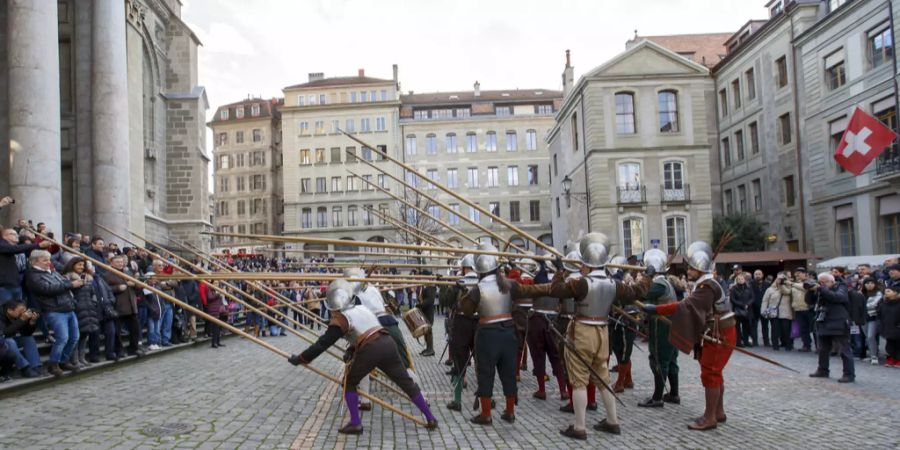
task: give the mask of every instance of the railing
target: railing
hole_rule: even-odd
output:
[[[625,186],[627,187],[617,186],[617,198],[619,204],[637,204],[646,203],[646,190],[645,186]]]
[[[876,176],[886,176],[900,173],[900,151],[892,147],[887,149],[886,149],[882,155],[876,159]]]
[[[664,184],[661,187],[661,203],[685,203],[690,201],[690,188],[688,184],[684,184],[682,188],[674,189],[676,188],[666,188]]]

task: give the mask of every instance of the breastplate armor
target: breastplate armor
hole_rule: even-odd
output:
[[[549,313],[556,314],[559,308],[560,302],[557,298],[551,297],[538,297],[534,302],[533,307],[533,311],[547,314]]]
[[[732,311],[730,303],[724,294],[724,290],[718,282],[713,278],[711,274],[706,274],[697,281],[697,286],[704,285],[708,288],[712,289],[716,296],[714,307],[714,311],[716,315],[721,315]]]
[[[387,314],[385,304],[380,292],[376,287],[370,285],[356,296],[360,299],[360,303],[371,311],[377,316]]]
[[[496,281],[496,276],[490,275],[480,280],[477,285],[479,290],[480,298],[478,308],[478,313],[482,318],[486,318],[503,314],[510,314],[512,310],[512,296],[508,293],[501,293]]]
[[[669,303],[677,301],[677,297],[674,288],[664,275],[659,275],[653,278],[653,283],[663,286],[665,289],[665,293],[657,299],[658,304],[662,304]]]
[[[346,336],[349,342],[356,343],[357,339],[371,329],[376,327],[382,328],[375,314],[366,307],[358,305],[340,312],[348,321],[350,329]]]
[[[560,300],[560,306],[559,311],[561,315],[570,316],[574,315],[576,312],[576,304],[574,298],[568,298]],[[574,280],[582,278],[582,275],[579,273],[572,273],[566,277],[566,281]]]
[[[607,278],[604,274],[595,272],[584,278],[588,283],[588,292],[584,300],[576,303],[576,320],[583,323],[593,325],[603,325],[607,324],[607,320],[597,319],[578,319],[578,316],[595,318],[600,317],[607,317],[616,296],[616,285],[614,281]]]

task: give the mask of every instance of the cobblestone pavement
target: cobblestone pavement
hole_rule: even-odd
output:
[[[815,369],[815,357],[809,354],[761,351],[801,372],[797,375],[736,353],[726,370],[728,423],[706,433],[687,431],[689,418],[700,414],[703,406],[697,363],[682,354],[678,359],[682,370],[682,404],[651,411],[634,406],[651,392],[651,378],[645,351],[634,352],[634,380],[637,387],[620,396],[628,407],[618,409],[624,434],[612,436],[590,431],[586,442],[568,440],[557,433],[573,418],[557,411],[560,404],[554,382],[548,384],[550,400],[540,401],[530,397],[536,386],[532,374],[523,372],[516,424],[502,422],[496,410],[494,426],[480,427],[467,423],[472,411],[450,412],[444,406],[449,399],[449,379],[437,358],[416,357],[416,363],[441,428],[431,433],[377,406],[362,417],[366,433],[356,438],[336,433],[344,420],[339,387],[288,363],[274,354],[245,340],[227,339],[227,347],[219,350],[197,347],[92,375],[52,384],[0,400],[0,448],[20,449],[189,448],[211,449],[302,448],[470,448],[474,449],[669,448],[898,448],[896,411],[900,410],[900,370],[857,364],[857,384],[839,385],[835,379],[811,380],[806,374]],[[293,337],[268,337],[269,342],[291,352],[305,348],[305,344]],[[338,375],[342,365],[324,354],[314,365]],[[374,392],[407,411],[416,411],[410,402],[393,397],[376,386]],[[471,405],[475,378],[471,378],[463,402]],[[605,417],[602,410],[588,413],[589,425]],[[840,374],[840,361],[833,359],[832,374]],[[416,354],[422,347],[406,336]]]

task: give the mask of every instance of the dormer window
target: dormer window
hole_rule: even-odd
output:
[[[251,107],[251,114],[254,118],[255,117],[259,116],[260,112],[260,106],[257,104],[253,104]]]
[[[236,118],[238,118],[239,119],[244,117],[244,107],[242,106],[236,108]]]
[[[782,13],[783,11],[783,1],[779,0],[780,1],[774,2],[770,8],[770,18],[778,15]]]
[[[220,111],[220,120],[228,120],[229,116],[229,111],[227,108]]]

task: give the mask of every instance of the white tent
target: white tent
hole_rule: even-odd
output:
[[[884,254],[886,255],[845,256],[833,258],[816,264],[817,271],[821,271],[828,270],[834,267],[844,267],[850,270],[855,270],[860,264],[868,264],[874,269],[878,269],[883,268],[884,263],[887,259],[899,257],[897,255]]]

